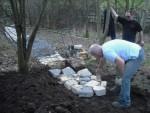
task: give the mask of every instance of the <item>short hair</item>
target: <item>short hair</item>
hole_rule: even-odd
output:
[[[89,48],[88,52],[92,55],[96,54],[96,53],[100,52],[101,48],[101,46],[97,44],[92,44]]]

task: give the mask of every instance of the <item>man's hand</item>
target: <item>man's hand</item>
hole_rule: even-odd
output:
[[[112,8],[110,8],[113,15],[113,17],[116,21],[118,17],[118,15],[115,10],[111,7]]]
[[[144,36],[143,35],[143,31],[141,31],[139,32],[139,36],[137,42],[142,48],[144,45],[144,40],[143,42]]]

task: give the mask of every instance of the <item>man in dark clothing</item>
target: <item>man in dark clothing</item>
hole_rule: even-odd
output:
[[[114,20],[111,13],[110,13],[109,26],[107,36],[110,36],[112,40],[116,38],[116,34],[115,27]],[[103,32],[105,31],[106,18],[107,10],[104,10],[104,19]]]
[[[123,39],[128,41],[137,43],[142,46],[144,45],[143,37],[143,33],[141,25],[137,22],[138,21],[133,20],[133,18],[130,12],[128,10],[125,14],[125,17],[122,17],[117,14],[113,8],[111,8],[111,11],[113,15],[118,22],[122,24],[123,28]],[[138,31],[139,33],[139,37],[140,38],[136,39],[136,35]]]

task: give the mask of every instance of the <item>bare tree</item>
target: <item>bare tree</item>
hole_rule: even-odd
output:
[[[110,14],[110,7],[111,1],[109,0],[107,0],[107,5],[106,18],[105,27],[104,32],[100,40],[100,44],[104,43],[106,37],[108,33],[109,26]]]
[[[102,32],[100,32],[101,30],[101,21],[100,8],[100,0],[96,0],[96,14],[97,28],[97,39],[99,39],[101,43],[101,36]]]
[[[130,3],[129,0],[125,0],[126,4],[125,5],[125,11],[129,10],[129,9],[130,5],[129,7]]]
[[[17,48],[18,62],[18,66],[19,72],[23,73],[27,73],[29,70],[29,61],[32,48],[33,43],[38,29],[40,24],[41,19],[46,6],[47,0],[43,0],[43,6],[36,23],[30,36],[29,35],[29,39],[27,41],[26,32],[26,25],[25,8],[25,0],[10,0],[10,4],[12,9],[14,19],[15,27],[17,35]]]

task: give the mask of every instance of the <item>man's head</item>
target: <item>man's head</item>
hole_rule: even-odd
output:
[[[133,16],[130,11],[126,11],[125,16],[128,20],[132,20],[133,18]]]
[[[95,57],[96,59],[100,59],[103,55],[102,53],[102,49],[100,45],[96,44],[92,44],[89,49],[89,53]]]

